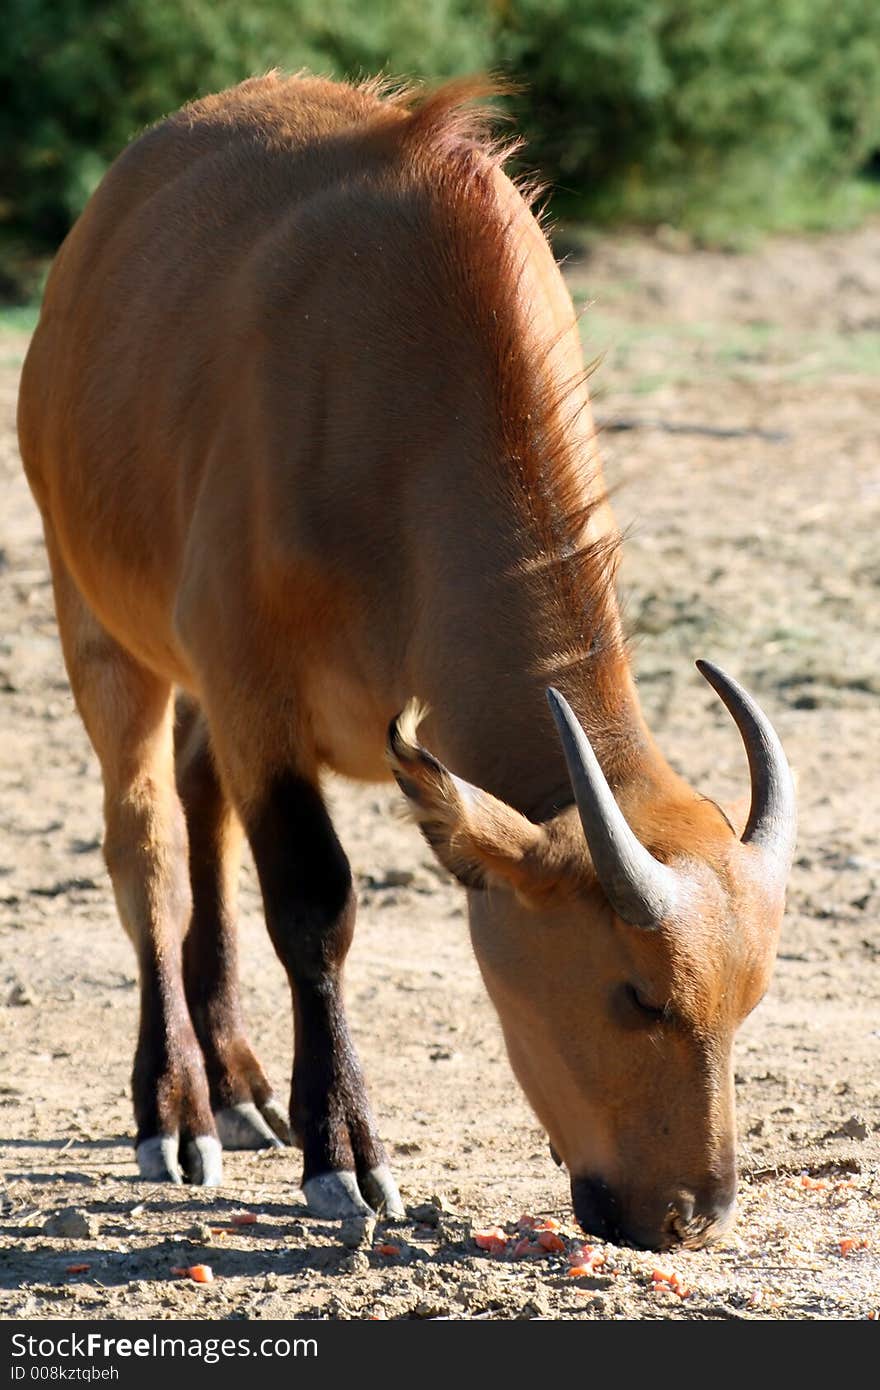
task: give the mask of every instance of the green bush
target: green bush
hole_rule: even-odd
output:
[[[558,189],[557,201],[592,219],[622,218],[724,228],[746,224],[814,223],[841,207],[854,173],[880,145],[880,5],[866,0],[7,0],[0,46],[0,290],[27,280],[27,271],[60,240],[113,157],[138,130],[189,99],[272,66],[339,75],[385,72],[434,78],[498,67],[523,85],[512,106],[528,141],[527,160]]]
[[[880,144],[880,6],[855,0],[591,0],[497,0],[496,52],[522,81],[525,94],[518,103],[520,122],[529,137],[529,157],[582,212],[601,217],[632,217],[645,221],[688,222],[713,213],[726,219],[751,217],[766,226],[788,209],[831,197]]]

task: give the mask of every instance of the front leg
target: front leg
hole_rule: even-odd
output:
[[[290,981],[294,1014],[294,1059],[290,1112],[292,1129],[304,1152],[302,1188],[312,1212],[327,1219],[378,1210],[399,1218],[405,1212],[373,1120],[362,1072],[348,1028],[342,993],[342,968],[353,937],[356,909],[350,868],[317,787],[291,771],[276,777],[248,819],[247,830],[261,885],[270,935]]]

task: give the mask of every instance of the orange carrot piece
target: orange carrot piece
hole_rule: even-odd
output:
[[[255,1213],[243,1211],[232,1215],[231,1222],[233,1226],[246,1226],[258,1223],[258,1217]]]
[[[377,1248],[377,1252],[381,1255],[391,1257],[400,1256],[400,1246],[389,1243],[382,1243]]]
[[[499,1244],[506,1248],[507,1242],[507,1234],[499,1227],[495,1226],[474,1233],[473,1239],[479,1248],[495,1252]]]
[[[77,1274],[89,1271],[91,1266],[87,1263],[78,1263],[76,1264],[71,1264],[66,1267],[66,1272],[69,1274]]]
[[[841,1256],[847,1256],[854,1250],[863,1249],[867,1248],[868,1243],[866,1239],[851,1238],[847,1237],[842,1239],[838,1242],[838,1246]]]
[[[682,1283],[680,1277],[676,1271],[664,1271],[656,1268],[652,1273],[654,1291],[667,1289],[682,1299],[689,1297],[692,1291],[689,1287]]]
[[[517,1223],[521,1230],[536,1231],[546,1230],[557,1231],[561,1229],[561,1223],[552,1217],[542,1217],[522,1214]]]
[[[543,1250],[549,1253],[565,1252],[565,1245],[561,1238],[553,1231],[541,1229],[537,1233],[537,1242]]]
[[[474,1240],[479,1245],[498,1239],[506,1240],[506,1232],[498,1226],[494,1226],[474,1233]]]
[[[602,1267],[605,1263],[605,1253],[590,1246],[575,1245],[569,1252],[568,1258],[572,1265],[584,1265],[594,1271]]]
[[[180,1277],[186,1277],[197,1283],[208,1283],[213,1281],[214,1277],[211,1266],[201,1264],[188,1267],[172,1267],[170,1272],[174,1275]]]

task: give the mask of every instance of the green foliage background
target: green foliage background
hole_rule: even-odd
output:
[[[520,77],[528,94],[517,113],[538,167],[547,169],[572,202],[600,217],[726,225],[745,219],[764,226],[822,220],[842,211],[841,192],[880,144],[880,5],[862,0],[507,0],[497,38],[497,57]]]
[[[880,146],[880,4],[855,0],[6,0],[0,50],[0,254],[8,267],[7,282],[26,280],[28,261],[56,245],[118,150],[144,126],[189,99],[275,65],[343,76],[377,72],[435,78],[494,68],[521,82],[523,91],[509,103],[528,138],[528,162],[557,186],[559,198],[579,215],[604,220],[670,221],[704,231],[836,220],[852,203],[853,176]]]

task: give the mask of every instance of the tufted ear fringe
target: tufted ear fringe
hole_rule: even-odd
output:
[[[582,880],[582,863],[568,863],[544,828],[490,794],[456,776],[418,742],[418,726],[428,713],[425,707],[413,699],[390,725],[387,754],[390,767],[407,800],[408,812],[445,868],[470,890],[505,885],[530,905],[571,890]]]

